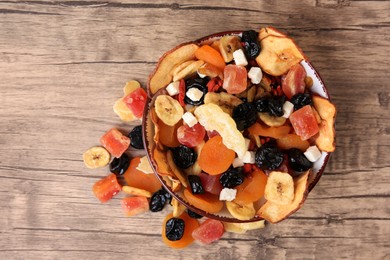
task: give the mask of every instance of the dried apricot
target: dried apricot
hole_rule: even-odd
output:
[[[227,148],[223,143],[221,136],[215,136],[207,141],[203,147],[201,152],[199,156],[198,162],[202,170],[212,175],[216,175],[225,172],[230,166],[232,164],[235,157],[235,152],[232,150]]]
[[[178,128],[182,125],[182,120],[180,120],[176,125],[172,126],[167,125],[160,120],[159,119],[158,125],[159,123],[159,142],[164,145],[168,147],[176,147],[180,145],[180,144],[177,138],[177,132]]]
[[[221,54],[215,49],[208,45],[204,45],[195,51],[195,56],[197,59],[205,61],[205,62],[215,66],[216,67],[221,70],[223,70],[226,64],[225,63],[223,59]]]
[[[196,219],[192,218],[185,212],[184,212],[180,215],[181,216],[175,217],[183,220],[185,224],[184,225],[184,232],[182,236],[179,240],[173,241],[169,240],[166,235],[166,224],[169,220],[173,218],[173,214],[172,213],[168,214],[163,222],[162,227],[162,239],[165,244],[172,248],[176,248],[178,249],[183,248],[191,244],[194,240],[192,236],[192,232],[199,227],[199,223]]]
[[[146,190],[153,193],[160,189],[161,188],[161,184],[154,174],[146,174],[143,172],[136,169],[140,162],[141,158],[140,157],[136,157],[131,160],[131,161],[129,166],[127,170],[124,174],[124,177],[126,182],[129,186],[141,189]]]
[[[245,177],[244,182],[240,185],[236,187],[237,191],[236,197],[235,200],[243,203],[247,203],[254,202],[258,200],[263,197],[266,183],[267,181],[267,177],[263,171],[259,170],[256,170],[247,174]]]
[[[220,201],[218,196],[214,195],[210,193],[198,194],[194,195],[188,188],[186,190],[185,188],[183,193],[186,200],[192,205],[206,212],[211,213],[217,213],[221,211],[224,205],[223,201]]]
[[[249,133],[253,135],[258,135],[262,136],[271,137],[277,139],[281,138],[285,136],[290,132],[291,128],[290,126],[286,125],[281,126],[277,127],[266,127],[259,123],[255,123],[255,124],[248,128]]]
[[[287,135],[281,138],[276,140],[278,147],[284,150],[288,150],[292,148],[297,148],[301,150],[302,151],[306,151],[307,148],[309,148],[310,144],[307,140],[302,140],[301,137],[295,134],[287,134]]]

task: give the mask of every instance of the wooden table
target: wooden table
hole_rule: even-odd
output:
[[[0,84],[1,88],[0,159],[0,259],[278,259],[390,259],[390,116],[389,72],[390,68],[390,1],[319,0],[289,1],[206,1],[192,0],[173,2],[165,0],[145,1],[27,1],[0,1]],[[124,83],[133,78],[144,84],[161,54],[177,44],[219,31],[257,29],[268,25],[272,25],[291,35],[310,58],[321,74],[338,109],[337,124],[337,148],[322,178],[301,210],[284,222],[241,235],[226,233],[220,241],[209,246],[192,245],[184,250],[173,250],[165,246],[161,239],[161,222],[170,209],[160,213],[150,213],[130,218],[124,216],[120,207],[121,195],[102,206],[90,191],[93,183],[107,174],[108,169],[90,170],[83,166],[82,153],[91,146],[99,144],[100,135],[113,126],[127,131],[134,127],[120,122],[112,110],[113,102],[121,96]],[[143,155],[143,151],[129,150],[132,156]]]

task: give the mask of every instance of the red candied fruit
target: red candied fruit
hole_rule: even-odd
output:
[[[219,195],[221,191],[223,188],[219,180],[219,179],[221,175],[210,175],[202,172],[202,173],[199,174],[203,188],[208,192],[215,195]]]
[[[180,143],[186,146],[191,148],[196,146],[200,144],[203,140],[206,132],[204,127],[200,124],[198,123],[191,127],[190,127],[186,124],[184,124],[177,129],[177,138]]]
[[[212,219],[208,219],[205,221],[197,228],[192,232],[192,237],[196,240],[204,244],[210,244],[215,241],[219,240],[222,236],[224,232],[224,227],[221,221],[216,220]]]
[[[117,158],[119,158],[128,148],[130,144],[130,138],[129,138],[121,133],[118,129],[114,128],[113,128],[107,132],[101,137],[100,141],[102,145],[103,146],[109,151],[111,155]]]
[[[121,204],[122,208],[126,214],[128,216],[132,216],[143,213],[149,210],[149,205],[148,201],[146,197],[138,196],[134,196],[136,197],[127,197],[122,199]]]
[[[289,118],[292,125],[296,134],[300,136],[302,140],[306,140],[313,136],[319,132],[319,129],[316,118],[310,105],[307,105],[292,113]]]
[[[224,72],[224,77],[223,88],[230,94],[238,94],[246,90],[247,86],[247,71],[245,67],[230,64],[225,67]]]
[[[100,180],[93,185],[93,191],[95,195],[102,203],[106,202],[121,191],[122,187],[121,186],[118,182],[115,174],[112,173],[106,177]]]
[[[123,98],[123,100],[127,106],[137,118],[141,118],[143,114],[144,109],[147,99],[147,95],[146,91],[142,88],[138,88]]]

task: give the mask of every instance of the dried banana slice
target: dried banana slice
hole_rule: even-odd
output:
[[[249,230],[261,229],[265,227],[265,221],[263,220],[258,220],[260,221],[253,222],[241,223],[237,223],[223,222],[223,223],[225,230],[225,231],[229,232],[242,234]]]
[[[84,163],[88,168],[92,169],[106,166],[109,163],[110,159],[110,154],[105,148],[98,146],[96,146],[89,149],[85,152],[83,154],[83,159]]]
[[[210,103],[199,106],[194,112],[200,124],[205,127],[206,131],[211,131],[215,130],[221,135],[224,145],[228,148],[236,152],[239,158],[243,158],[246,151],[246,147],[245,140],[241,132],[237,128],[236,124],[230,115],[226,113],[217,105]]]
[[[299,176],[299,177],[294,180],[294,200],[290,204],[286,205],[282,205],[278,204],[268,201],[258,210],[257,215],[271,222],[271,223],[275,223],[279,222],[283,220],[293,213],[297,211],[303,204],[308,194],[308,182],[310,171],[309,171]]]
[[[253,218],[255,216],[256,212],[253,203],[245,203],[247,204],[240,203],[233,201],[226,201],[226,206],[229,212],[233,217],[238,219],[241,220],[249,220]]]
[[[294,182],[292,176],[288,173],[276,171],[272,171],[269,175],[265,188],[264,197],[265,195],[266,200],[276,204],[287,205],[291,203],[294,199]]]
[[[239,49],[242,49],[242,46],[240,40],[238,36],[223,36],[219,41],[219,49],[222,56],[225,62],[228,63],[232,61],[233,59],[233,52]]]
[[[284,125],[286,121],[286,118],[282,117],[278,117],[272,116],[267,113],[258,113],[259,116],[262,121],[267,125],[271,127],[276,127]]]
[[[234,108],[244,102],[239,98],[225,92],[218,93],[214,92],[209,92],[205,95],[204,99],[204,103],[207,104],[211,103],[214,104],[218,105],[224,112],[230,114],[228,115],[232,115],[232,112]]]
[[[155,107],[155,111],[159,119],[161,119],[166,125],[173,126],[178,122],[180,121],[183,115],[184,111],[182,107],[179,102],[168,95],[159,95],[156,99],[154,105]]]

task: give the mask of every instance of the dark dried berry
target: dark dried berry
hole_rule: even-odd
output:
[[[187,92],[188,90],[192,88],[196,88],[203,92],[203,96],[197,101],[194,101],[190,99],[187,95],[185,95],[184,100],[185,103],[188,104],[197,106],[203,104],[204,102],[204,97],[208,90],[207,86],[208,80],[207,78],[193,78],[195,79],[190,79],[185,82],[186,90],[186,94]]]
[[[308,170],[312,167],[313,163],[308,160],[302,151],[296,148],[291,148],[293,149],[289,149],[287,153],[288,154],[289,164],[290,168],[295,171],[299,172],[303,172]]]
[[[203,217],[203,216],[194,212],[189,209],[187,209],[187,212],[190,217],[195,219],[199,219]]]
[[[183,219],[177,218],[171,218],[166,222],[165,229],[165,235],[169,241],[176,241],[181,239],[183,236],[185,228],[185,223]]]
[[[114,158],[110,165],[109,164],[110,172],[120,175],[124,174],[128,168],[130,163],[130,160],[127,154],[123,153],[119,158]]]
[[[283,105],[285,101],[285,96],[280,96],[282,97],[276,97],[270,98],[268,102],[269,108],[269,114],[273,116],[279,117],[283,116],[284,112],[283,111]]]
[[[269,98],[267,97],[263,97],[255,101],[255,106],[257,111],[260,112],[268,112],[269,110]]]
[[[256,165],[260,168],[264,170],[273,170],[278,168],[282,163],[284,158],[283,156],[283,152],[279,150],[279,148],[273,143],[269,142],[263,145],[256,151],[255,158]]]
[[[194,149],[188,147],[183,145],[181,145],[177,147],[172,149],[174,163],[179,167],[183,169],[185,169],[193,165],[195,162],[197,158],[197,154]]]
[[[167,193],[170,195],[164,188],[161,188],[161,189],[155,192],[152,196],[149,202],[149,207],[150,211],[154,212],[158,212],[162,210],[164,207],[167,201],[168,200],[166,195]]]
[[[128,136],[130,139],[131,140],[130,145],[135,148],[138,149],[144,149],[144,147],[142,135],[142,126],[141,125],[134,127]]]
[[[188,175],[188,180],[191,187],[191,190],[193,194],[203,194],[205,191],[202,185],[200,177],[196,175]]]
[[[256,124],[257,116],[257,112],[255,106],[251,103],[242,103],[234,108],[233,110],[232,117],[237,125],[237,129],[241,131],[246,129],[253,125],[255,122]]]
[[[233,188],[243,183],[244,179],[244,174],[243,176],[242,168],[232,168],[228,170],[220,176],[220,181],[221,185],[225,188]]]
[[[241,41],[242,41],[246,52],[246,56],[251,59],[252,59],[256,58],[259,54],[261,49],[259,44],[258,41],[258,33],[255,31],[253,30],[243,31]]]
[[[293,96],[290,101],[294,106],[294,110],[297,110],[307,105],[312,105],[312,100],[310,94],[306,94],[300,93]]]

